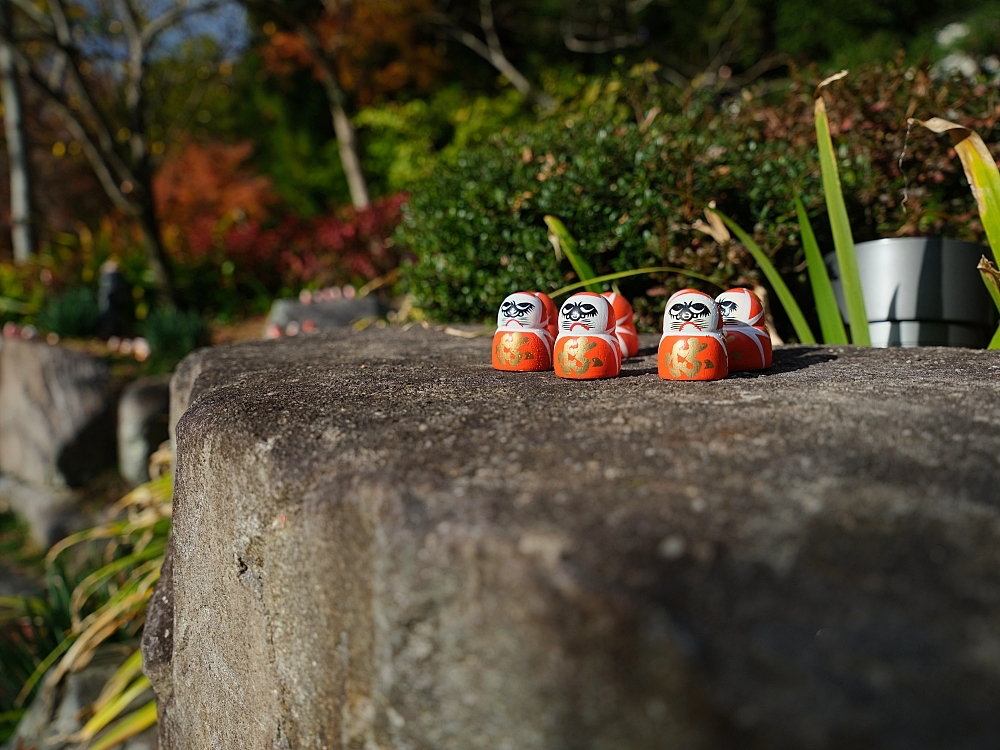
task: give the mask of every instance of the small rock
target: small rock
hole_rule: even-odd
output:
[[[60,347],[8,339],[0,352],[0,470],[26,482],[42,486],[48,485],[77,487],[115,463],[114,403],[115,395],[108,365],[104,360]]]
[[[143,378],[130,383],[123,391],[118,405],[118,461],[120,474],[132,484],[137,485],[149,480],[148,466],[150,457],[164,441],[168,440],[169,396],[169,377]]]
[[[265,325],[265,338],[275,338],[275,331],[283,331],[288,335],[334,328],[345,328],[360,319],[378,315],[382,310],[376,297],[370,295],[361,298],[320,301],[314,296],[310,297],[311,302],[307,305],[296,299],[282,299],[274,301]]]

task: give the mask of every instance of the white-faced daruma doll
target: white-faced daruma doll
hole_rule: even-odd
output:
[[[555,349],[555,372],[557,376],[569,379],[595,379],[615,377],[620,374],[622,355],[619,342],[615,334],[616,318],[612,305],[607,298],[595,293],[583,292],[573,295],[563,303],[559,311],[558,328]]]
[[[723,329],[729,360],[729,371],[749,371],[770,368],[772,361],[772,343],[764,322],[765,312],[760,299],[750,290],[743,288],[733,288],[715,297],[723,317]]]
[[[722,318],[718,305],[712,297],[702,292],[690,289],[682,289],[668,299],[664,313],[663,334],[660,341],[657,360],[659,377],[670,380],[713,380],[725,378],[728,374],[728,356],[722,330]]]
[[[495,369],[506,371],[543,371],[552,369],[554,340],[557,333],[557,311],[554,303],[546,294],[538,292],[517,292],[506,297],[498,310],[497,329],[493,339],[492,363]]]

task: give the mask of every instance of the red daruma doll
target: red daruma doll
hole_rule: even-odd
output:
[[[551,370],[553,366],[553,345],[557,330],[557,310],[552,300],[545,293],[533,292],[518,292],[508,296],[500,306],[497,321],[498,328],[493,339],[492,365],[496,370],[525,372]]]
[[[611,303],[604,297],[596,293],[582,292],[571,296],[560,308],[558,322],[558,333],[555,346],[555,374],[561,378],[585,380],[615,377],[620,373],[622,356],[619,341],[615,334],[616,318]]]
[[[629,358],[637,355],[639,346],[637,330],[634,321],[634,311],[628,300],[618,293],[610,291],[602,294],[611,304],[615,315],[615,334],[619,342],[621,353],[624,358]]]
[[[733,288],[719,295],[716,299],[723,317],[723,329],[729,360],[729,371],[749,371],[770,368],[772,361],[772,344],[764,322],[765,312],[760,299],[750,290],[743,288]]]
[[[658,350],[658,373],[661,378],[671,380],[715,380],[725,378],[728,374],[728,356],[722,330],[722,318],[718,306],[712,297],[702,292],[690,289],[682,289],[668,299],[664,315],[663,333]]]

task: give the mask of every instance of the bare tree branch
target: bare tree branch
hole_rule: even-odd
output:
[[[51,21],[42,11],[29,0],[12,0],[12,3],[20,10],[30,17],[35,23],[49,31],[53,31]]]
[[[303,20],[287,12],[279,3],[272,0],[265,0],[265,4],[271,15],[281,20],[284,25],[292,29],[304,42],[314,63],[322,74],[322,80],[329,104],[341,161],[353,203],[356,208],[366,208],[371,204],[366,179],[360,163],[354,129],[346,112],[346,97],[340,85],[335,65],[328,51],[310,25]],[[341,2],[338,7],[342,11],[346,10],[348,3]]]
[[[549,95],[533,86],[527,79],[506,56],[496,31],[491,0],[480,0],[480,26],[487,41],[485,42],[472,33],[464,29],[450,16],[440,11],[430,14],[429,20],[451,37],[487,61],[499,72],[506,77],[517,90],[527,98],[536,102],[545,109],[553,109],[556,103]]]
[[[635,34],[628,32],[623,32],[588,41],[580,38],[579,33],[589,31],[590,28],[571,21],[564,21],[560,24],[565,46],[571,51],[580,53],[601,54],[616,50],[640,45],[642,40]]]
[[[184,18],[199,14],[208,13],[218,9],[225,5],[225,0],[215,0],[193,7],[179,3],[169,10],[148,22],[142,29],[141,35],[143,44],[148,47],[158,35]]]

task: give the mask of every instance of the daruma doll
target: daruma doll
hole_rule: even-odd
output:
[[[557,330],[557,310],[552,300],[545,293],[533,292],[520,292],[509,295],[503,302],[498,312],[497,329],[493,339],[492,365],[497,370],[525,372],[551,370],[553,366],[553,345]]]
[[[623,358],[635,357],[639,347],[637,330],[634,321],[634,311],[628,300],[618,293],[609,291],[602,294],[611,304],[615,318],[615,334],[618,339]]]
[[[571,296],[560,308],[558,320],[558,333],[555,345],[555,374],[561,378],[585,380],[615,377],[620,374],[622,357],[619,341],[615,334],[615,312],[608,299],[596,293],[583,292]]]
[[[765,312],[760,299],[750,290],[743,288],[733,288],[719,295],[716,300],[723,318],[723,332],[729,357],[729,371],[749,371],[769,368],[772,363],[772,344],[764,322]]]
[[[711,296],[695,290],[684,289],[675,293],[668,299],[664,315],[663,334],[660,341],[657,360],[659,377],[670,380],[694,380],[701,381],[722,379],[728,375],[728,356],[722,330],[722,317],[717,304]]]

